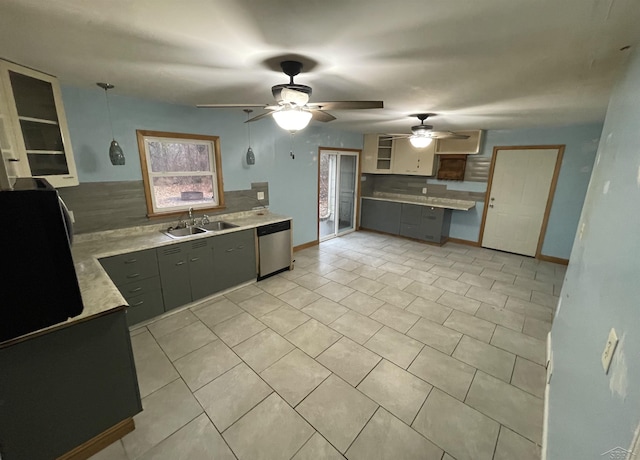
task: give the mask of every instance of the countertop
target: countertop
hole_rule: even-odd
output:
[[[72,249],[72,253],[84,307],[81,314],[66,321],[12,340],[22,339],[30,335],[38,333],[109,311],[127,304],[125,300],[97,260],[105,257],[208,237],[250,229],[263,225],[290,220],[291,218],[269,212],[267,209],[256,211],[240,212],[217,216],[211,220],[223,220],[239,226],[219,231],[202,233],[177,239],[172,238],[162,233],[167,227],[167,223],[76,235]]]
[[[476,203],[473,201],[445,198],[438,197],[420,196],[403,194],[387,193],[374,192],[374,196],[362,196],[362,199],[397,202],[400,203],[412,204],[449,209],[467,211],[475,207]]]

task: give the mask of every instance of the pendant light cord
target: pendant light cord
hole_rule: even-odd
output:
[[[249,149],[251,146],[251,138],[250,125],[251,124],[247,123],[248,135],[248,143]],[[247,115],[247,121],[249,120],[250,114],[253,111],[247,110],[246,109]]]
[[[111,132],[113,141],[114,140],[115,140],[112,121],[108,94],[107,95],[108,90],[109,89],[105,88],[105,95],[106,103],[108,111],[108,116]]]

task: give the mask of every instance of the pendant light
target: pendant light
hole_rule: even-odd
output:
[[[248,141],[248,148],[246,154],[246,161],[247,165],[254,165],[255,163],[255,156],[251,147],[250,123],[247,123]],[[249,120],[250,114],[254,111],[250,109],[244,109],[244,111],[247,115],[247,120]]]
[[[113,127],[112,122],[108,95],[107,93],[109,89],[113,89],[114,85],[108,83],[98,82],[97,85],[105,90],[105,95],[106,103],[108,111],[108,115],[111,131],[112,139],[109,150],[109,155],[112,165],[125,165],[125,160],[124,154],[118,143],[115,139],[113,132]]]

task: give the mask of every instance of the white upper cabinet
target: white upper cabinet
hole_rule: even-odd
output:
[[[466,139],[439,139],[435,141],[435,154],[475,154],[479,153],[483,132],[482,130],[475,130],[473,131],[456,131],[456,133],[470,136]]]
[[[61,187],[78,185],[78,178],[69,135],[59,84],[55,77],[5,61],[0,61],[0,147],[5,165],[8,173],[17,177],[44,177],[55,187]]]
[[[417,149],[412,146],[408,138],[394,139],[390,135],[378,134],[365,134],[362,158],[362,172],[377,174],[396,174],[430,176],[434,175],[435,143],[424,149]]]
[[[417,149],[412,146],[408,138],[393,139],[393,156],[394,160],[392,172],[394,174],[430,176],[434,175],[435,151],[434,141],[426,148]]]
[[[362,156],[362,173],[382,173],[391,174],[393,163],[393,142],[391,136],[380,134],[364,134],[364,146]]]

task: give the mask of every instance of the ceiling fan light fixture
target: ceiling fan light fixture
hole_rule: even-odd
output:
[[[273,118],[280,127],[292,133],[304,129],[309,123],[312,117],[312,113],[309,111],[299,107],[290,106],[277,111],[273,112]]]
[[[433,139],[427,135],[421,134],[415,134],[411,136],[410,135],[409,139],[412,146],[416,148],[425,148],[429,146],[432,142]]]

